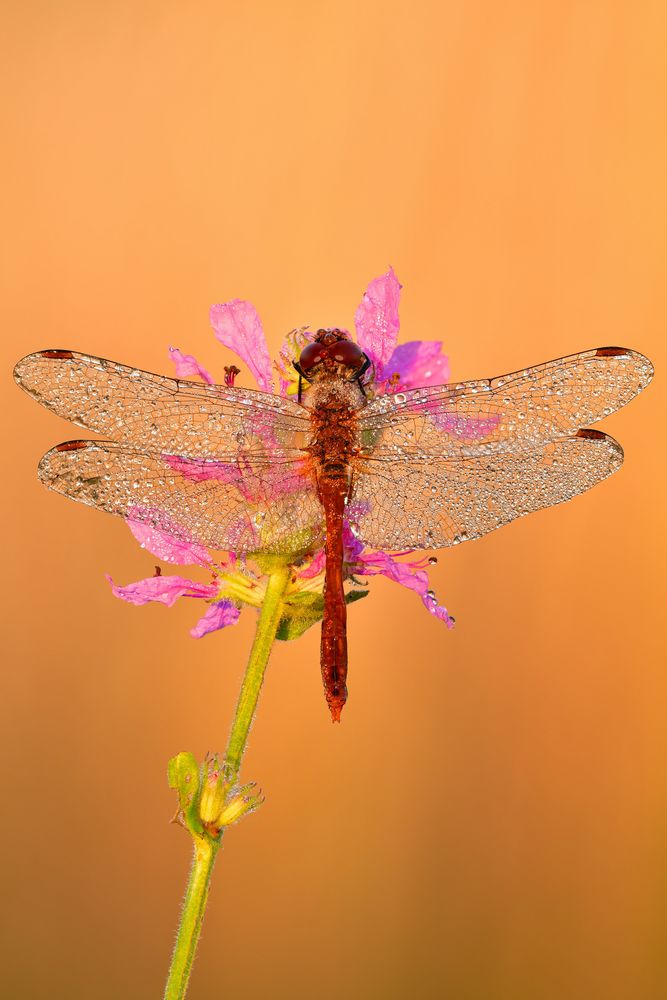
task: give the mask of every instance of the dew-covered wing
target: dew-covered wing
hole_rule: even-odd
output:
[[[63,350],[50,350],[28,355],[15,366],[15,378],[19,385],[35,399],[58,415],[86,429],[124,443],[160,454],[166,451],[206,459],[233,453],[240,448],[298,447],[309,428],[309,419],[303,408],[291,401],[266,393],[238,388],[203,384],[156,375],[103,359]]]
[[[358,419],[362,445],[366,454],[409,461],[416,453],[446,457],[535,446],[575,433],[581,427],[598,421],[626,404],[650,382],[653,372],[650,361],[641,354],[625,348],[607,347],[587,351],[493,379],[421,388],[378,396],[360,411]]]
[[[51,489],[84,504],[158,528],[187,543],[199,543],[216,550],[294,554],[308,550],[322,539],[322,509],[304,458],[297,453],[277,451],[270,460],[235,456],[215,460],[189,459],[181,455],[154,455],[114,442],[76,440],[59,445],[44,456],[39,465],[39,479]]]
[[[429,456],[398,462],[373,458],[360,461],[355,471],[353,496],[348,507],[354,533],[369,546],[392,550],[445,547],[479,537],[521,516],[568,500],[589,489],[618,469],[623,461],[623,449],[613,438],[595,430],[581,430],[574,436],[533,447],[527,445],[519,450],[432,460]]]

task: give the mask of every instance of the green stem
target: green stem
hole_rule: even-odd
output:
[[[291,567],[283,562],[275,560],[270,571],[265,595],[251,652],[239,696],[234,719],[228,741],[225,757],[226,764],[234,774],[238,774],[246,747],[248,735],[259,698],[266,668],[283,610],[282,600],[290,575]]]
[[[182,910],[181,917],[164,996],[165,1000],[181,1000],[186,994],[190,973],[200,934],[216,855],[221,841],[205,836],[195,838],[193,861]]]
[[[282,560],[272,559],[268,567],[268,579],[265,597],[261,609],[254,640],[241,688],[225,756],[227,767],[234,777],[239,773],[271,650],[283,611],[283,598],[292,568]],[[164,1000],[182,1000],[186,995],[191,969],[199,939],[215,860],[222,838],[222,832],[215,838],[205,832],[200,836],[194,836],[194,856],[164,996]]]

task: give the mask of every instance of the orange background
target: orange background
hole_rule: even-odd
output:
[[[626,344],[653,356],[659,377],[644,395],[604,425],[627,449],[624,470],[588,495],[441,555],[433,586],[458,620],[454,634],[426,614],[415,596],[382,579],[351,613],[350,700],[340,727],[332,728],[320,689],[317,631],[275,650],[244,772],[266,790],[266,806],[228,835],[220,860],[190,996],[492,1000],[652,1000],[667,992],[666,774],[664,396],[667,34],[664,2],[590,2],[287,3],[4,3],[3,70],[2,426],[10,432],[4,448],[4,659],[3,982],[7,997],[141,1000],[160,996],[189,860],[188,837],[167,823],[175,806],[164,772],[171,754],[223,747],[253,626],[252,612],[235,628],[195,643],[187,632],[201,610],[196,602],[138,609],[112,599],[103,572],[125,583],[151,574],[154,563],[118,521],[50,494],[35,480],[36,461],[52,443],[80,434],[31,402],[9,381],[12,362],[35,348],[69,347],[169,373],[168,344],[193,353],[218,374],[229,360],[207,327],[208,304],[238,296],[256,303],[274,351],[286,330],[301,324],[350,325],[364,286],[392,263],[403,284],[402,337],[444,339],[456,380],[494,375],[597,345]]]

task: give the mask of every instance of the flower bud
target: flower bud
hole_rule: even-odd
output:
[[[217,839],[223,828],[236,822],[243,816],[257,808],[264,800],[254,782],[241,786],[235,784],[235,776],[218,755],[207,755],[200,768],[191,753],[181,753],[171,760],[169,766],[169,784],[179,792],[179,809],[175,819],[189,830],[196,838],[205,835]]]
[[[223,769],[217,757],[217,755],[205,761],[205,775],[202,786],[199,807],[200,818],[205,825],[213,823],[223,810],[229,785],[224,781]]]
[[[236,822],[244,815],[258,807],[263,800],[261,793],[255,793],[255,782],[240,787],[234,783],[234,776],[226,766],[223,760],[216,755],[212,755],[204,760],[202,789],[199,804],[199,815],[204,827],[210,835],[217,836],[222,829]]]
[[[232,789],[224,808],[219,815],[217,824],[221,827],[228,826],[236,822],[243,816],[257,808],[262,804],[264,798],[260,792],[254,793],[255,786],[254,782],[236,790]]]

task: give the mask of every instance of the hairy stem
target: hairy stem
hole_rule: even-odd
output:
[[[181,1000],[186,994],[191,968],[200,934],[214,864],[220,841],[206,836],[195,838],[193,861],[182,910],[181,917],[164,996],[166,1000]]]
[[[276,561],[271,570],[255,636],[239,697],[225,755],[226,765],[234,774],[238,774],[246,747],[248,735],[257,705],[269,657],[283,611],[283,597],[289,578],[291,568],[283,562]]]
[[[238,775],[247,743],[248,735],[254,716],[271,650],[283,611],[283,598],[292,568],[276,558],[268,567],[268,582],[249,659],[242,684],[225,755],[226,766],[234,777]],[[200,836],[194,835],[194,858],[182,908],[181,917],[163,1000],[182,1000],[186,995],[191,969],[199,939],[215,860],[222,838],[222,831],[216,838],[205,832]]]

